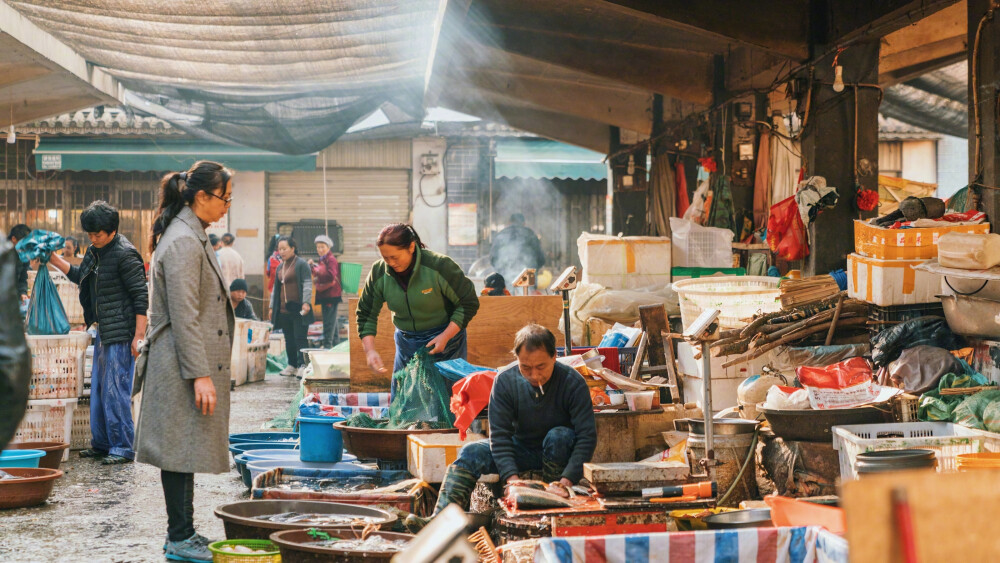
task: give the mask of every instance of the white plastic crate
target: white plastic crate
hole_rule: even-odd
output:
[[[457,459],[459,451],[466,444],[485,439],[483,435],[468,433],[465,441],[461,441],[458,433],[430,434],[420,436],[412,435],[408,436],[408,448],[407,457],[408,469],[411,474],[427,483],[442,483],[447,467]]]
[[[72,420],[70,446],[70,450],[82,450],[90,447],[91,443],[90,406],[90,397],[79,399],[73,414]]]
[[[15,433],[13,442],[54,441],[66,443],[70,441],[74,413],[77,403],[76,397],[69,399],[57,399],[29,400],[25,414]],[[65,451],[63,459],[68,459],[68,450]]]
[[[32,373],[29,390],[29,399],[35,400],[46,399],[63,399],[77,397],[82,391],[85,366],[85,352],[91,338],[87,332],[72,332],[66,335],[27,335],[27,342],[32,354]]]
[[[832,428],[832,444],[834,449],[839,451],[841,481],[858,479],[855,463],[858,454],[869,452],[915,448],[935,450],[939,472],[957,472],[956,455],[966,453],[1000,452],[1000,434],[970,429],[956,424],[941,422],[911,422],[902,423],[873,424],[836,426]]]

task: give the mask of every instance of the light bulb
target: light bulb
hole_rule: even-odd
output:
[[[833,90],[838,93],[841,92],[845,89],[845,85],[843,81],[843,66],[837,65],[835,68],[835,79],[833,85]]]
[[[15,129],[13,125],[11,125],[6,139],[8,144],[14,144],[16,141],[16,136]]]
[[[630,176],[634,174],[635,172],[635,164],[634,155],[630,155],[629,157],[627,170],[627,174]]]

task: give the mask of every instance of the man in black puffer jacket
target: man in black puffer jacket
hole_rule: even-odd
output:
[[[81,224],[92,242],[79,266],[72,266],[54,252],[49,262],[65,273],[69,279],[80,286],[80,298],[87,326],[96,323],[98,332],[93,360],[91,396],[91,420],[92,448],[80,452],[81,457],[99,457],[105,465],[130,462],[134,457],[133,443],[134,429],[131,408],[132,377],[139,344],[145,333],[148,290],[143,259],[135,247],[122,235],[118,233],[119,212],[105,201],[95,201],[81,215]]]

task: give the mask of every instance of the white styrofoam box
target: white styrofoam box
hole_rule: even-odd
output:
[[[936,302],[942,283],[940,275],[913,268],[925,260],[883,260],[865,257],[852,252],[848,257],[848,293],[850,297],[864,300],[879,306],[907,305]]]
[[[728,408],[738,406],[737,390],[743,379],[718,379],[712,378],[712,412],[717,413]],[[684,398],[687,403],[695,402],[700,409],[704,409],[703,393],[704,387],[703,378],[696,375],[683,375]]]
[[[711,357],[712,379],[735,379],[741,382],[748,377],[761,373],[762,368],[770,361],[770,354],[765,354],[752,360],[726,368],[721,367],[727,362],[740,356],[731,356]],[[703,377],[703,366],[702,359],[695,359],[696,348],[687,342],[678,342],[677,349],[677,358],[681,374],[697,377]]]
[[[407,457],[408,469],[411,474],[427,483],[442,483],[447,467],[457,459],[459,451],[466,444],[485,439],[484,435],[468,433],[465,441],[460,440],[459,434],[455,433],[438,434],[412,435],[408,436],[408,448]]]
[[[266,375],[267,357],[269,346],[268,342],[256,344],[251,344],[248,349],[247,376],[247,382],[253,382],[263,381]]]
[[[77,404],[77,397],[67,399],[52,399],[28,400],[26,411],[14,435],[13,442],[53,441],[69,443],[71,438],[74,410]],[[64,460],[68,459],[68,449],[64,455]]]
[[[957,472],[957,455],[967,453],[1000,452],[1000,434],[977,430],[946,422],[911,422],[836,426],[832,428],[832,444],[834,449],[839,451],[841,482],[859,478],[854,464],[859,453],[916,448],[935,450],[938,472]]]
[[[577,239],[578,249],[583,271],[582,282],[597,284],[609,289],[630,289],[669,284],[671,269],[671,243],[668,237],[617,237],[584,233]]]
[[[284,335],[271,333],[269,337],[269,341],[270,345],[268,353],[278,356],[285,352],[285,344]]]
[[[309,360],[313,368],[313,379],[350,379],[350,354],[346,352],[335,352],[327,350],[317,350],[309,353]]]

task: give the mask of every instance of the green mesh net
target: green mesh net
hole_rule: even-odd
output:
[[[375,420],[365,414],[357,414],[347,418],[345,424],[353,427],[403,429],[424,429],[449,428],[453,426],[454,416],[449,409],[451,391],[448,383],[439,373],[427,350],[421,348],[405,367],[393,374],[396,393],[389,410],[389,418],[385,420]]]

